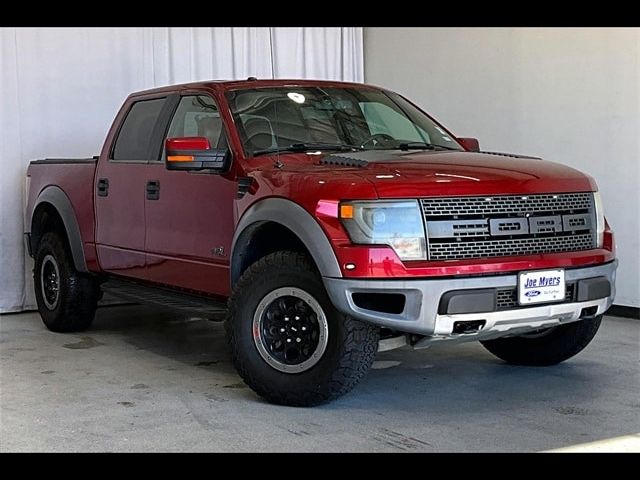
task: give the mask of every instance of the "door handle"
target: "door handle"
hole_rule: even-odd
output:
[[[98,180],[97,185],[97,195],[103,197],[109,196],[108,195],[109,183],[108,179],[104,178],[102,178]]]
[[[146,185],[146,198],[149,200],[157,200],[159,199],[160,189],[160,182],[156,180],[152,180],[154,181],[148,181]]]

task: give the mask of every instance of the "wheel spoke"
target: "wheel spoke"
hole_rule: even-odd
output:
[[[281,297],[278,301],[278,306],[283,314],[286,314],[287,312],[287,308],[285,300],[285,297]]]
[[[298,348],[296,346],[292,345],[293,346],[285,347],[284,354],[284,358],[287,363],[291,363],[295,364],[300,357],[300,352]]]

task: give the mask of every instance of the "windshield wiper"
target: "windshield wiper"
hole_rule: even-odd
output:
[[[253,151],[253,156],[257,156],[262,155],[280,152],[305,152],[313,150],[327,150],[342,151],[365,150],[359,146],[344,144],[316,143],[297,143],[286,146],[264,149]]]
[[[405,151],[413,149],[435,150],[439,148],[447,150],[459,150],[461,149],[441,145],[428,143],[424,142],[404,142],[398,144],[397,148]]]

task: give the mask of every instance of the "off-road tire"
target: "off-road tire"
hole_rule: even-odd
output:
[[[501,359],[511,364],[530,366],[545,366],[554,365],[573,357],[585,348],[595,336],[601,323],[602,315],[581,320],[552,328],[547,334],[539,336],[521,336],[500,338],[481,342],[486,349]]]
[[[312,406],[328,402],[349,392],[364,376],[373,362],[377,350],[379,335],[378,328],[343,315],[334,308],[325,290],[320,276],[314,264],[305,254],[289,251],[279,251],[263,257],[246,270],[237,283],[230,298],[228,312],[225,324],[228,338],[232,353],[233,364],[246,384],[269,402],[292,406]],[[296,287],[310,294],[323,310],[328,324],[327,347],[317,363],[305,371],[298,373],[282,372],[268,364],[258,350],[252,334],[254,315],[259,304],[269,293],[281,287]]]
[[[46,327],[50,330],[56,332],[69,332],[82,331],[88,328],[94,319],[99,293],[99,286],[95,279],[89,275],[77,272],[73,264],[71,255],[65,238],[56,232],[47,232],[42,238],[38,245],[35,257],[34,276],[35,295],[39,312]],[[58,274],[58,288],[57,301],[47,306],[44,296],[41,279],[41,273],[45,260],[51,269],[52,261],[57,265]]]

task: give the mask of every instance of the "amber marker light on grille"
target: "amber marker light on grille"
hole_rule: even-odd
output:
[[[341,205],[340,208],[340,218],[345,219],[352,219],[354,215],[354,207],[351,205]]]
[[[169,155],[171,156],[167,156],[167,161],[172,162],[190,162],[194,160],[194,157],[189,155]]]

